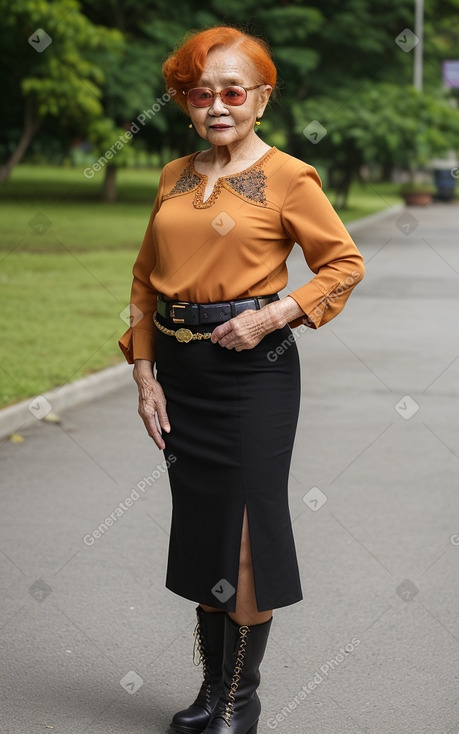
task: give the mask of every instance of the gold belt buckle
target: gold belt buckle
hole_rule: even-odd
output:
[[[187,343],[191,341],[193,337],[193,335],[192,331],[186,328],[182,327],[175,331],[175,338],[176,338],[178,342],[182,342]]]
[[[186,307],[185,305],[179,304],[173,304],[171,307],[171,317],[174,323],[183,323],[185,320],[183,318],[179,318],[175,316],[175,309],[178,308],[185,309]]]

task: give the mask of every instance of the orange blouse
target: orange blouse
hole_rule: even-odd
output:
[[[325,324],[341,311],[354,286],[362,279],[364,272],[363,258],[322,189],[320,179],[314,167],[273,147],[255,163],[241,172],[218,178],[210,197],[203,201],[207,177],[195,170],[194,162],[197,152],[172,161],[163,168],[157,194],[143,241],[134,265],[131,295],[131,326],[120,339],[119,345],[129,363],[138,358],[154,361],[155,327],[152,320],[158,292],[171,299],[203,303],[226,301],[249,296],[260,296],[276,293],[287,285],[286,260],[295,242],[302,248],[307,265],[315,275],[309,282],[288,294],[296,300],[305,315],[290,322],[291,328],[305,323],[313,329]]]

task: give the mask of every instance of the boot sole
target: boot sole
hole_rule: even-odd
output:
[[[184,727],[178,727],[170,725],[169,726],[170,729],[177,734],[201,734],[206,729],[192,729]],[[257,734],[258,720],[249,728],[245,734]]]
[[[177,726],[171,723],[169,726],[170,730],[176,734],[200,734],[206,729],[207,725],[202,729],[190,728],[189,727]],[[255,732],[251,732],[251,734],[256,734],[256,729]]]

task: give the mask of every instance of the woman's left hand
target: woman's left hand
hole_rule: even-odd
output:
[[[250,349],[257,345],[266,334],[265,325],[265,318],[261,310],[246,310],[217,327],[212,331],[211,341],[229,349],[234,349],[238,351],[245,349]]]
[[[234,349],[238,351],[255,347],[265,335],[284,326],[288,321],[303,313],[296,302],[290,296],[268,304],[259,310],[248,309],[215,328],[212,333],[211,341],[229,349]]]

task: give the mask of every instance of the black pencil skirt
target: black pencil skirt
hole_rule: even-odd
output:
[[[258,612],[290,605],[303,599],[288,501],[288,476],[298,417],[300,396],[300,374],[298,352],[289,325],[265,336],[255,348],[238,352],[207,341],[180,342],[158,330],[156,336],[156,375],[165,393],[171,429],[169,434],[163,433],[166,457],[172,454],[174,458],[168,470],[172,497],[172,513],[165,587],[182,597],[229,611],[235,611],[244,507],[247,511],[255,590]],[[169,328],[178,328],[171,321],[157,316],[158,320]],[[190,327],[192,331],[202,331],[204,327]]]

